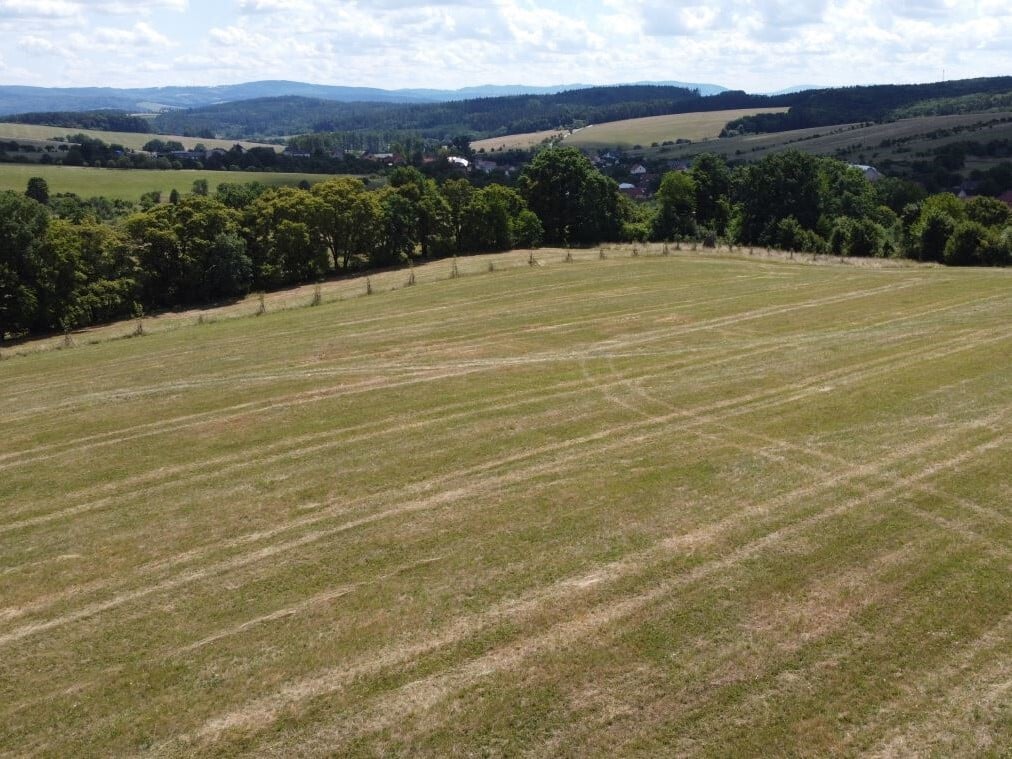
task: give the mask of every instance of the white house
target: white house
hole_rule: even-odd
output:
[[[849,164],[849,166],[860,170],[868,181],[873,182],[877,181],[885,176],[872,166],[855,164]]]

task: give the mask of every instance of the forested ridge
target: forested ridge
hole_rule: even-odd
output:
[[[728,125],[727,133],[784,131],[801,128],[902,118],[904,110],[924,101],[1002,94],[1012,91],[1012,77],[995,77],[913,85],[883,85],[819,89],[772,96],[729,91],[707,97],[686,88],[647,85],[629,85],[581,89],[549,95],[522,95],[425,104],[341,103],[296,97],[260,99],[161,114],[154,121],[156,131],[188,135],[254,138],[310,132],[373,130],[401,131],[441,140],[462,132],[477,137],[529,132],[657,115],[748,108],[788,107],[788,113],[746,117]]]
[[[901,256],[956,265],[1007,265],[1012,259],[1012,211],[998,199],[981,197],[965,202],[950,194],[927,196],[918,185],[893,178],[870,184],[860,171],[838,161],[787,150],[733,170],[717,155],[699,156],[690,171],[665,174],[653,204],[635,204],[619,194],[616,183],[596,170],[585,156],[573,148],[554,148],[539,152],[523,171],[515,188],[492,184],[480,189],[461,177],[436,181],[409,167],[394,169],[385,188],[370,190],[354,178],[328,180],[308,189],[268,188],[260,184],[223,184],[212,197],[199,182],[193,193],[142,209],[67,196],[49,196],[44,180],[32,179],[25,193],[0,192],[0,337],[14,337],[78,327],[159,309],[201,305],[337,275],[405,264],[413,260],[548,244],[585,246],[614,241],[694,239],[711,246],[718,241],[851,256]]]
[[[144,117],[133,115],[123,111],[110,109],[91,111],[69,111],[35,112],[16,114],[2,117],[4,122],[67,128],[132,133],[150,133],[150,121]]]
[[[1012,91],[1012,76],[1007,76],[910,85],[879,85],[810,90],[771,98],[771,105],[789,106],[788,112],[779,114],[762,114],[744,117],[728,124],[723,134],[775,132],[859,122],[877,122],[906,117],[912,107],[925,101],[1007,93]]]
[[[154,121],[154,128],[168,133],[190,135],[220,135],[229,138],[239,135],[273,136],[312,132],[369,130],[374,131],[393,130],[440,138],[463,132],[483,134],[538,131],[577,121],[606,121],[667,113],[677,104],[703,100],[696,91],[684,88],[648,85],[635,85],[581,89],[549,95],[523,95],[482,98],[431,104],[343,103],[301,97],[265,98],[160,114]]]

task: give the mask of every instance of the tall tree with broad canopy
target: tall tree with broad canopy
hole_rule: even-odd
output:
[[[776,244],[777,225],[782,218],[794,217],[803,230],[815,230],[821,215],[820,192],[819,159],[795,150],[791,150],[766,156],[758,162],[742,168],[735,175],[734,197],[737,202],[737,237],[744,244]]]
[[[0,342],[6,334],[19,334],[28,330],[52,327],[49,301],[55,300],[55,267],[45,241],[50,217],[44,206],[22,194],[11,191],[0,191]]]
[[[361,181],[349,178],[338,178],[319,183],[312,188],[311,192],[320,202],[319,220],[321,233],[333,255],[335,269],[350,271],[360,257],[364,260],[370,260],[378,243],[382,224],[382,209],[375,193],[367,191]]]
[[[546,245],[573,244],[592,244],[605,240],[618,239],[621,222],[619,211],[617,183],[597,171],[587,158],[578,149],[565,147],[543,150],[525,167],[518,181],[518,187],[528,206],[541,219]]]
[[[659,208],[653,222],[652,237],[656,240],[671,240],[679,236],[694,234],[696,227],[695,215],[697,198],[697,187],[692,175],[685,172],[672,171],[665,174],[661,181],[657,196],[659,203]]]

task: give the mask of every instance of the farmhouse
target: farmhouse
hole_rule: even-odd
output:
[[[849,164],[849,166],[860,170],[868,181],[873,182],[877,181],[885,176],[880,173],[877,169],[869,165]]]
[[[649,196],[648,191],[644,188],[635,186],[628,183],[619,184],[619,191],[628,198],[639,200],[646,200]]]
[[[637,164],[630,169],[630,174],[635,175],[643,175],[647,174],[648,170],[644,166]]]

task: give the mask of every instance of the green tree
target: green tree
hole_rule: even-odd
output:
[[[48,183],[43,177],[31,177],[28,181],[25,195],[35,201],[44,205],[48,204],[50,197]]]
[[[372,258],[375,249],[379,243],[383,212],[376,194],[368,191],[360,181],[350,178],[331,179],[317,184],[310,190],[320,204],[319,218],[319,230],[333,254],[335,268],[340,268],[346,271],[351,270],[359,260]]]
[[[901,214],[905,206],[921,202],[928,195],[923,187],[915,182],[894,177],[883,177],[874,183],[873,187],[879,203],[887,206],[897,214]]]
[[[382,233],[378,245],[371,251],[370,264],[375,267],[383,267],[399,264],[413,257],[418,241],[417,213],[414,204],[408,197],[392,188],[387,188],[379,193],[379,201],[382,211]]]
[[[6,336],[53,326],[54,309],[48,302],[47,293],[51,291],[55,268],[45,245],[49,217],[45,207],[23,195],[10,191],[0,191],[0,341]]]
[[[78,327],[128,316],[138,295],[135,263],[129,243],[118,228],[89,219],[77,224],[59,218],[50,224],[46,242],[59,273],[53,282],[55,296],[60,304],[59,321],[62,327]]]
[[[947,244],[956,226],[956,221],[946,212],[937,208],[927,208],[922,214],[915,229],[915,241],[918,260],[942,262]]]
[[[592,244],[605,240],[613,240],[619,237],[621,224],[616,183],[598,172],[584,155],[573,147],[544,149],[525,167],[518,181],[518,187],[528,206],[542,221],[546,243],[554,245],[569,243]]]
[[[684,172],[673,171],[665,174],[662,179],[656,197],[659,203],[658,212],[653,221],[652,237],[656,240],[672,240],[676,237],[695,234],[696,230],[695,212],[697,199],[697,187],[692,174]]]
[[[1000,227],[1012,220],[1012,210],[1003,202],[995,198],[983,196],[978,196],[968,201],[965,206],[966,218],[987,227]]]
[[[231,208],[238,210],[247,208],[255,200],[269,189],[265,184],[255,181],[246,183],[222,183],[217,186],[215,196],[219,201]]]
[[[271,287],[303,281],[312,281],[324,275],[330,269],[330,258],[323,230],[326,211],[324,204],[311,192],[289,187],[271,189],[260,195],[244,212],[247,251],[254,265],[254,284],[260,287]]]
[[[867,217],[854,221],[851,225],[845,247],[845,253],[849,256],[865,257],[878,255],[882,250],[884,239],[884,229]]]
[[[205,295],[209,299],[241,297],[249,293],[253,280],[253,268],[252,261],[246,253],[246,242],[237,232],[228,231],[217,234],[211,243],[205,276]]]
[[[696,157],[689,173],[695,184],[695,214],[698,224],[713,228],[719,234],[725,233],[730,213],[731,173],[722,157],[708,152]]]
[[[873,184],[866,179],[860,170],[835,159],[820,159],[818,163],[818,204],[820,216],[830,219],[843,216],[855,219],[862,219],[871,215],[879,203]]]
[[[943,260],[947,265],[962,266],[972,266],[984,263],[984,252],[989,244],[989,237],[987,228],[977,221],[968,221],[964,220],[955,224],[944,248]]]
[[[194,180],[192,184],[192,194],[200,196],[207,196],[209,193],[209,184],[207,179],[202,178]]]
[[[456,250],[461,250],[464,213],[471,201],[475,192],[474,186],[465,179],[447,179],[440,188],[441,193],[446,200],[449,210],[449,220],[450,228]]]
[[[736,213],[735,234],[742,243],[776,244],[777,226],[780,220],[793,216],[804,230],[814,230],[820,217],[820,192],[819,159],[794,150],[768,155],[758,162],[739,169],[734,176],[734,198],[737,204]]]
[[[531,211],[525,208],[512,220],[511,231],[512,243],[514,247],[535,248],[539,246],[543,240],[544,232],[540,219]]]

